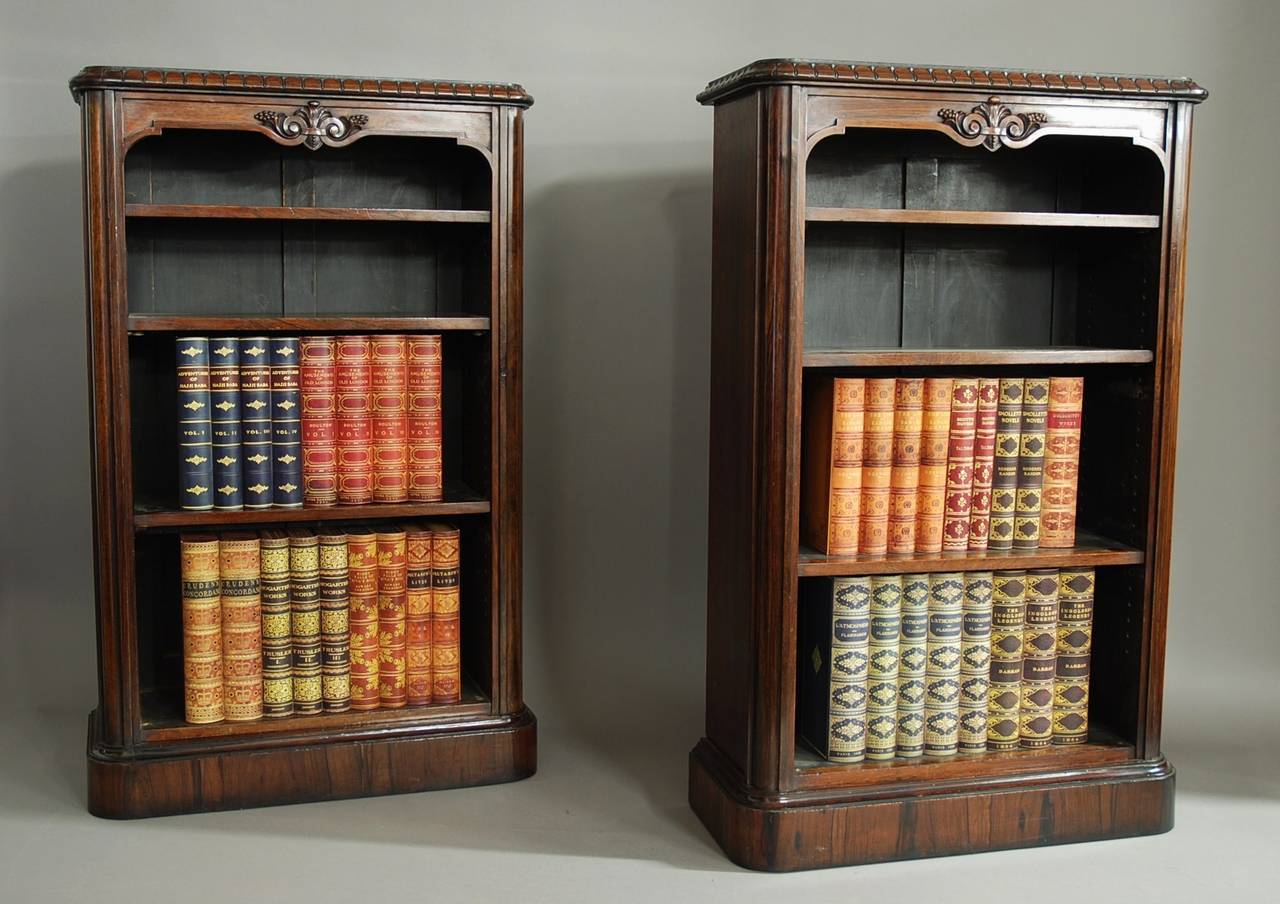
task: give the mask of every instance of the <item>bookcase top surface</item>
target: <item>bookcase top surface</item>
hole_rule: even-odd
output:
[[[774,84],[854,85],[894,88],[918,88],[964,90],[995,90],[1006,92],[1052,93],[1176,100],[1201,102],[1209,93],[1190,78],[1096,73],[1065,73],[941,66],[776,58],[758,60],[710,82],[696,98],[702,104],[717,103],[749,87]]]
[[[240,94],[294,94],[501,104],[530,107],[534,100],[519,84],[440,80],[229,71],[110,66],[88,66],[70,80],[70,89],[76,100],[86,90],[103,89]]]

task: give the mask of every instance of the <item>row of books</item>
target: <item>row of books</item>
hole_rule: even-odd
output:
[[[799,729],[804,740],[825,758],[839,763],[965,754],[1085,743],[1088,732],[1088,700],[1095,574],[1092,569],[1030,570],[851,577],[802,581]]]
[[[180,483],[180,507],[187,510],[230,510],[439,500],[443,498],[442,347],[440,335],[348,335],[299,337],[180,337],[176,339]]]
[[[827,555],[943,552],[1074,547],[1084,384],[1082,377],[1022,378],[932,377],[842,378],[806,378],[801,515],[801,541]]]
[[[449,525],[425,524],[369,528],[268,530],[217,535],[189,534],[180,537],[185,717],[189,723],[207,723],[457,702],[461,694],[459,561],[460,531]]]

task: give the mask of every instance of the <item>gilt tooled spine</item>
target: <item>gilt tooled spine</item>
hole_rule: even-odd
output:
[[[854,763],[865,760],[866,746],[868,646],[870,627],[871,590],[869,577],[835,578],[833,585],[829,651],[830,667],[826,756],[833,762]]]
[[[303,506],[301,412],[299,353],[299,340],[295,337],[274,337],[271,341],[272,433],[273,505],[277,507],[295,508]]]
[[[432,537],[432,703],[455,703],[461,700],[462,679],[460,641],[460,534],[457,528],[443,524],[431,525]]]
[[[264,530],[260,535],[263,686],[263,715],[268,718],[290,716],[294,712],[293,703],[292,620],[290,586],[289,536],[284,530]]]
[[[1039,548],[1044,470],[1045,443],[1050,380],[1038,378],[1027,378],[1025,382],[1017,476],[1017,484],[1012,547],[1016,549],[1034,550]]]
[[[184,709],[186,722],[196,724],[221,722],[225,716],[223,674],[219,540],[213,535],[183,535],[180,539],[180,570],[183,635]]]
[[[992,576],[992,624],[990,640],[991,659],[989,681],[987,750],[992,752],[1013,750],[1019,747],[1019,719],[1023,640],[1025,616],[1026,574],[1023,570],[995,571]]]
[[[210,340],[210,378],[211,424],[214,473],[214,509],[219,510],[242,510],[244,505],[242,457],[241,406],[239,371],[239,343],[237,337],[218,337]]]
[[[859,552],[867,554],[885,554],[888,549],[888,531],[890,484],[892,476],[895,378],[866,379],[863,450],[862,485],[860,499]]]
[[[365,504],[372,501],[371,345],[369,336],[341,336],[336,341],[337,452],[338,502],[342,504]]]
[[[176,344],[177,412],[179,457],[179,505],[184,510],[209,511],[214,507],[212,431],[211,420],[209,341],[206,337],[177,337]]]
[[[1051,745],[1054,689],[1056,673],[1056,632],[1059,574],[1057,569],[1027,570],[1026,612],[1023,639],[1023,664],[1019,721],[1019,740],[1021,748],[1042,748]]]
[[[1058,613],[1052,739],[1055,745],[1083,744],[1087,739],[1090,665],[1095,584],[1094,569],[1061,569],[1059,576]]]
[[[868,648],[866,756],[870,760],[889,760],[895,757],[898,726],[898,692],[901,607],[903,585],[901,575],[875,575],[871,580],[870,633]]]
[[[239,341],[240,376],[242,479],[246,509],[269,509],[273,502],[272,433],[270,346],[268,337],[241,337]]]
[[[932,574],[930,578],[925,693],[925,753],[931,756],[951,756],[957,754],[959,738],[959,708],[964,578],[960,572]]]
[[[992,550],[1010,550],[1013,544],[1019,455],[1024,387],[1023,378],[1001,378],[999,386],[996,437],[994,453],[988,548]]]
[[[438,335],[413,335],[407,339],[407,427],[408,433],[407,466],[408,499],[412,501],[438,501],[443,499],[443,361],[442,338]]]
[[[379,665],[378,562],[377,535],[371,530],[356,527],[347,532],[350,653],[350,709],[360,711],[377,709],[379,705]]]
[[[923,386],[924,397],[917,504],[916,553],[936,553],[942,550],[947,478],[948,445],[953,384],[951,378],[925,378]]]
[[[888,552],[912,554],[915,550],[916,506],[918,497],[923,413],[923,378],[896,378],[895,394],[893,461],[891,475]]]
[[[227,721],[250,721],[263,718],[263,688],[260,577],[261,572],[260,541],[253,533],[229,533],[222,535],[219,544],[225,713]]]
[[[293,688],[295,712],[299,714],[317,714],[323,710],[321,646],[320,575],[318,537],[311,531],[304,528],[289,529],[290,555],[290,570],[291,626],[293,650]]]
[[[340,531],[324,531],[319,536],[319,566],[321,673],[323,708],[325,712],[343,712],[351,709],[348,551],[346,534]]]
[[[991,572],[968,572],[964,574],[965,590],[962,613],[959,715],[959,752],[963,754],[985,753],[987,746],[989,693],[990,684],[993,576]]]
[[[312,506],[329,506],[337,503],[336,353],[336,341],[332,336],[311,336],[300,339],[300,378],[303,497],[306,504]]]
[[[1075,545],[1076,520],[1084,383],[1083,377],[1053,377],[1050,382],[1048,411],[1047,416],[1040,540],[1041,548],[1069,548]]]
[[[407,595],[405,622],[406,648],[406,702],[410,707],[431,704],[431,611],[432,607],[431,572],[431,534],[428,528],[411,526],[406,529]]]
[[[831,460],[827,528],[827,555],[854,555],[859,551],[862,493],[866,380],[858,378],[834,378],[831,441]]]
[[[925,730],[924,720],[925,688],[927,662],[928,614],[930,591],[929,574],[909,574],[903,576],[899,654],[897,721],[897,756],[905,758],[919,757],[923,754]]]
[[[407,358],[406,337],[402,335],[377,335],[371,341],[372,431],[373,453],[372,476],[372,501],[379,503],[398,503],[408,500],[407,460],[408,440],[406,393],[407,387]]]
[[[942,549],[950,551],[967,550],[969,541],[974,451],[979,382],[977,378],[956,378],[953,382],[953,390],[948,449],[947,478]]]
[[[406,705],[406,640],[407,578],[406,531],[393,526],[377,533],[378,578],[379,662],[379,701],[382,708],[399,708]]]
[[[967,545],[970,550],[986,550],[989,542],[990,520],[999,391],[999,380],[994,378],[984,378],[979,380],[978,401],[976,415],[969,540]]]

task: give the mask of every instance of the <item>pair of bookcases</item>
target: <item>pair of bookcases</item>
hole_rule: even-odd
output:
[[[715,110],[706,736],[691,753],[690,803],[732,859],[751,868],[793,869],[1159,832],[1172,826],[1173,771],[1159,749],[1192,110],[1206,92],[1186,80],[768,60],[714,81],[699,98]],[[518,86],[92,67],[71,83],[83,111],[101,700],[90,721],[90,810],[106,816],[137,816],[486,783],[526,777],[535,769],[535,730],[520,685],[521,111],[532,101]],[[371,522],[446,515],[461,525],[464,699],[456,705],[199,726],[182,723],[176,561],[178,531],[336,519]],[[835,765],[813,755],[797,738],[797,611],[803,582],[834,576],[1060,567],[1097,569],[1090,739],[1078,746],[972,757]],[[1075,548],[831,558],[799,543],[803,384],[815,376],[992,375],[1084,375],[1087,394]],[[444,502],[199,514],[173,507],[172,336],[182,333],[440,332],[444,337]]]

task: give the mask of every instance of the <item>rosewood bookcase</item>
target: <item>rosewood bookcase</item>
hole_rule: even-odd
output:
[[[715,107],[708,626],[705,736],[690,754],[690,804],[732,860],[753,869],[792,870],[1164,832],[1172,827],[1174,774],[1160,744],[1192,110],[1207,94],[1191,80],[767,59],[710,83],[698,100]],[[813,753],[797,738],[797,607],[802,583],[823,576],[1074,566],[1097,568],[1090,735],[1083,746],[836,766]],[[1074,549],[833,558],[805,548],[798,541],[803,384],[816,375],[1084,374],[1086,386],[1078,511],[1081,532]]]
[[[518,85],[90,66],[70,82],[81,109],[100,700],[88,723],[89,811],[104,817],[136,817],[483,784],[524,778],[536,770],[536,721],[523,702],[521,678],[522,113],[533,101]],[[338,520],[373,525],[410,519],[446,519],[461,528],[462,702],[455,704],[197,725],[183,722],[179,532],[267,528]],[[183,511],[177,503],[174,335],[361,334],[432,332],[444,337],[444,502],[231,511]]]

